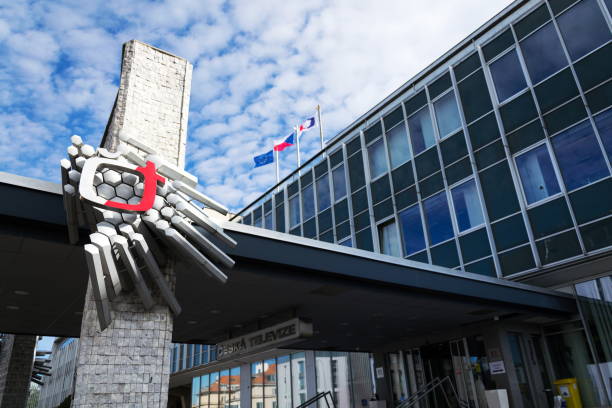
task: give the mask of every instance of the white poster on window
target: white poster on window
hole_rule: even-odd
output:
[[[499,361],[493,361],[489,363],[489,367],[491,375],[492,374],[502,374],[506,372],[504,363],[503,359]]]
[[[377,379],[381,379],[384,378],[384,372],[383,367],[376,367],[376,377]]]

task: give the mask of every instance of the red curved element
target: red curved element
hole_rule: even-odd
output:
[[[144,181],[144,191],[141,200],[138,204],[133,204],[121,203],[109,200],[105,202],[106,206],[123,210],[139,212],[144,212],[152,208],[154,203],[158,181],[161,185],[165,185],[165,178],[157,174],[156,171],[155,164],[148,160],[145,167],[137,167],[136,170],[143,175]]]

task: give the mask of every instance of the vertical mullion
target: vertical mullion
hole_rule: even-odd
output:
[[[456,93],[455,97],[461,119],[463,132],[467,147],[469,160],[472,170],[474,180],[484,219],[484,222],[491,249],[497,277],[502,277],[501,266],[497,252],[496,244],[494,240],[491,223],[484,199],[479,173],[475,161],[474,151],[468,131],[467,127],[467,123],[459,95],[458,87],[453,67],[451,65],[450,72],[451,81]],[[484,73],[484,67],[481,68]],[[451,201],[452,199],[452,192],[451,194]]]
[[[349,216],[348,220],[350,229],[351,247],[355,248],[356,242],[356,234],[354,222],[353,218],[354,216],[352,208],[352,187],[350,186],[349,169],[348,161],[349,159],[346,149],[346,144],[344,143],[342,144],[343,156],[344,180],[346,193],[347,207]]]
[[[545,134],[545,143],[553,165],[557,178],[571,217],[575,229],[578,230],[578,226],[573,209],[570,202],[565,184],[561,176],[561,172],[556,157],[553,153],[553,149],[549,135],[548,130],[545,125],[543,118],[543,114],[539,105],[539,101],[536,97],[534,88],[525,63],[524,57],[513,26],[510,25],[512,35],[516,44],[517,56],[526,81],[527,85],[535,104],[539,119],[543,127]],[[577,232],[579,243],[583,254],[586,254],[586,250],[581,235]],[[514,167],[516,164],[513,160],[511,164]],[[586,99],[582,102],[586,104]]]
[[[443,170],[444,164],[441,153],[440,146],[442,139],[440,136],[437,121],[436,112],[430,97],[428,87],[424,87],[426,94],[434,133],[435,145],[432,147],[435,148],[437,153],[440,166],[440,172],[443,179],[444,190],[447,200],[447,204],[453,230],[453,239],[455,242],[458,255],[460,269],[465,270],[464,267],[463,257],[458,237],[459,237],[459,230],[454,216],[450,213],[453,209],[451,203],[452,199],[445,173]]]
[[[403,257],[403,248],[402,248],[399,230],[399,225],[397,213],[397,209],[395,201],[395,193],[391,177],[392,167],[389,149],[384,121],[381,115],[381,123],[383,146],[385,152],[385,156],[387,163],[387,171],[385,176],[387,179],[390,186],[391,198],[393,214],[393,218],[395,222],[396,237],[400,245],[399,252],[400,250],[400,257]],[[393,127],[401,126],[401,124],[397,124]],[[403,110],[402,113],[403,116]]]
[[[493,109],[504,148],[506,158],[512,179],[515,192],[519,191],[520,186],[517,180],[519,178],[515,167],[513,164],[512,155],[509,148],[503,124],[501,120],[501,115],[499,109],[499,103],[491,98],[493,103]],[[521,214],[529,240],[529,242],[536,267],[539,268],[542,266],[535,242],[533,233],[524,202],[517,197]],[[476,47],[486,81],[490,94],[495,87],[486,62],[480,45],[477,45]]]

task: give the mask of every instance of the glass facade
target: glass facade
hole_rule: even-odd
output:
[[[288,207],[290,211],[273,213],[275,230],[490,276],[513,277],[599,252],[612,246],[610,227],[612,212],[612,96],[612,48],[609,15],[603,2],[588,0],[562,2],[554,0],[535,3],[515,14],[492,33],[477,37],[431,74],[410,83],[371,114],[328,143],[325,152],[316,156],[279,186],[283,194],[269,193],[239,213],[244,224],[259,224],[265,201],[273,199],[275,207]]]

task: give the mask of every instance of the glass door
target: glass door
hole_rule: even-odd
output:
[[[452,361],[454,376],[458,394],[460,399],[468,403],[469,407],[480,408],[480,404],[476,395],[476,391],[472,371],[472,367],[467,347],[467,343],[465,338],[454,340],[449,343]]]

